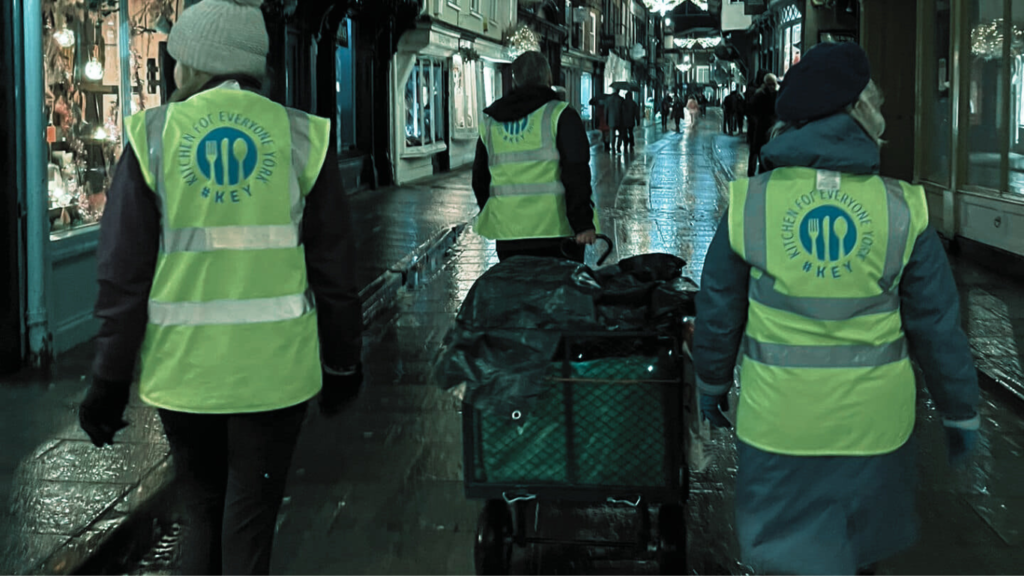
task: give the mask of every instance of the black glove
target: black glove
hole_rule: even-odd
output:
[[[128,403],[130,382],[115,382],[102,379],[94,376],[92,384],[79,410],[79,420],[81,428],[86,432],[95,446],[101,447],[107,444],[112,445],[115,433],[129,425],[123,418],[124,412]]]
[[[321,414],[328,417],[332,417],[340,413],[352,403],[358,396],[361,391],[363,380],[362,364],[358,364],[351,369],[351,374],[338,375],[323,371],[323,384],[319,400]]]
[[[708,420],[713,428],[730,428],[731,424],[724,415],[729,409],[728,396],[723,394],[719,396],[704,394],[700,394],[700,408],[703,419]]]

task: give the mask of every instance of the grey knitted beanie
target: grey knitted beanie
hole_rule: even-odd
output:
[[[261,8],[263,0],[204,0],[183,12],[171,30],[168,41],[168,51],[175,60],[198,71],[216,75],[243,74],[262,80],[266,72],[266,60],[269,49],[269,40]]]

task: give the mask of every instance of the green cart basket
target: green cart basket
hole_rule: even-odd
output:
[[[685,535],[683,507],[688,489],[688,472],[684,455],[683,382],[692,368],[683,352],[679,335],[631,332],[565,333],[540,393],[507,414],[484,414],[468,405],[463,406],[463,438],[466,497],[487,500],[478,523],[474,553],[477,574],[508,574],[514,546],[553,544],[635,549],[637,558],[654,553],[662,574],[680,574],[685,572]],[[527,528],[527,505],[558,501],[616,504],[634,508],[639,516],[639,532],[634,542],[544,538]],[[651,512],[657,505],[657,533],[652,535]]]

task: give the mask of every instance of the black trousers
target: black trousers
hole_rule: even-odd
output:
[[[633,129],[628,127],[619,127],[616,129],[617,133],[617,140],[614,146],[615,150],[631,148],[635,147]]]
[[[585,245],[580,245],[568,239],[558,238],[544,238],[540,239],[496,241],[496,248],[499,262],[518,255],[561,258],[583,263],[585,256]]]
[[[166,410],[159,411],[169,443],[177,475],[178,500],[183,527],[180,568],[182,574],[268,574],[277,515],[284,495],[285,485],[295,446],[306,412],[306,402],[286,409],[258,413],[214,415],[185,413]]]

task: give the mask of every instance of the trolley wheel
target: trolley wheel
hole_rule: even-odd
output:
[[[683,506],[676,504],[662,504],[658,513],[659,542],[657,558],[660,574],[667,575],[675,575],[686,574],[686,532]]]
[[[509,573],[512,552],[513,522],[511,513],[507,504],[501,500],[494,499],[487,502],[479,518],[474,549],[475,573],[482,575],[503,575]]]

